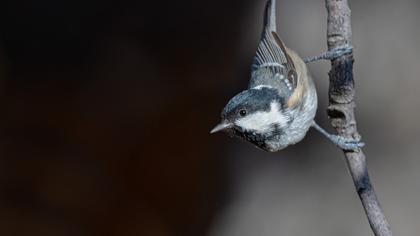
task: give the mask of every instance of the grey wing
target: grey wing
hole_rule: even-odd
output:
[[[249,87],[252,88],[260,85],[275,86],[287,95],[291,95],[297,84],[297,77],[289,74],[294,71],[294,67],[293,62],[288,55],[284,44],[276,33],[275,1],[276,0],[269,0],[266,6],[264,21],[264,27],[259,45],[251,67],[251,79]]]

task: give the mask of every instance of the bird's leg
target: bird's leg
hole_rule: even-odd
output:
[[[309,57],[304,58],[304,62],[307,63],[308,63],[321,60],[332,60],[339,57],[352,52],[353,48],[351,45],[343,45],[345,46],[338,47],[320,54],[320,55]]]
[[[312,125],[315,129],[324,135],[332,142],[339,147],[344,150],[355,150],[364,146],[364,143],[359,140],[346,138],[342,137],[343,136],[335,135],[331,134],[326,131],[321,127],[314,121]]]

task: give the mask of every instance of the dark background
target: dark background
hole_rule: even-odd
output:
[[[249,76],[249,68],[260,34],[264,1],[185,1],[38,0],[0,2],[0,235],[14,235],[119,235],[165,236],[170,235],[250,236],[293,235],[370,235],[369,228],[339,150],[312,130],[301,143],[274,154],[265,153],[249,145],[221,134],[211,136],[208,132],[218,122],[221,109],[230,97],[246,87]],[[416,235],[420,230],[420,196],[418,144],[420,140],[418,88],[420,84],[418,73],[420,54],[419,2],[415,0],[389,1],[351,1],[355,55],[355,77],[357,85],[357,116],[373,180],[380,199],[396,235]],[[277,1],[279,32],[286,44],[304,56],[314,55],[326,49],[326,14],[323,0]],[[326,118],[328,61],[309,65],[320,93],[318,120],[325,128],[329,126]]]

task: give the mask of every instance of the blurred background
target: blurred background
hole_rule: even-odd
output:
[[[319,134],[311,130],[302,142],[277,153],[265,153],[248,144],[221,134],[209,135],[209,130],[219,121],[220,111],[230,97],[247,86],[250,66],[259,38],[265,1],[237,0],[190,1],[78,0],[5,0],[0,3],[0,233],[4,236],[40,235],[45,236],[137,235],[152,236],[233,236],[372,235],[347,169],[341,152]],[[420,55],[420,2],[416,0],[386,1],[350,1],[352,12],[358,126],[365,142],[370,173],[382,205],[396,235],[417,235],[420,230],[420,158],[417,151],[420,139],[419,79]],[[323,0],[277,0],[279,33],[287,45],[303,56],[316,55],[326,49],[326,13]],[[309,65],[319,91],[318,123],[331,130],[326,115],[329,61]]]

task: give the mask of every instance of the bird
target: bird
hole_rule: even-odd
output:
[[[251,65],[251,74],[248,88],[231,98],[222,110],[221,117],[221,122],[209,132],[214,133],[223,131],[234,137],[237,137],[248,142],[265,151],[276,152],[299,142],[305,137],[311,126],[324,135],[336,145],[344,150],[355,150],[365,145],[359,139],[345,138],[341,136],[328,133],[314,121],[317,108],[317,92],[306,63],[323,59],[335,58],[353,51],[351,46],[345,46],[329,51],[318,56],[303,59],[296,53],[285,45],[277,33],[276,19],[275,0],[268,0],[265,8],[263,29],[260,41]]]

